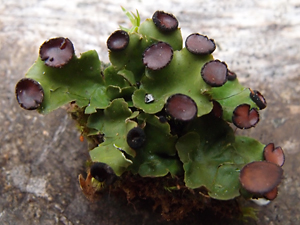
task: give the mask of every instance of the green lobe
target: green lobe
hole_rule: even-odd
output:
[[[178,29],[172,32],[161,32],[156,26],[152,20],[153,19],[148,19],[142,23],[139,28],[138,32],[143,35],[150,39],[154,42],[156,42],[160,41],[165,42],[172,46],[173,50],[181,50],[182,48],[182,44],[183,42],[180,29]]]
[[[242,167],[248,163],[255,161],[263,160],[262,155],[264,145],[253,139],[246,137],[235,137],[233,131],[226,122],[220,119],[214,118],[210,115],[206,115],[193,121],[186,129],[187,133],[178,140],[176,146],[180,160],[183,162],[183,166],[185,173],[185,182],[187,187],[194,188],[198,188],[203,186],[207,188],[210,196],[215,199],[226,200],[239,196],[239,193],[241,186],[239,182],[239,172]]]
[[[166,67],[158,71],[153,71],[146,69],[146,74],[141,81],[140,89],[134,92],[133,98],[133,102],[136,107],[141,109],[147,113],[155,113],[161,111],[168,97],[174,94],[181,93],[189,96],[196,102],[198,109],[198,116],[206,114],[210,112],[212,108],[212,104],[209,100],[209,97],[204,94],[210,88],[203,80],[200,74],[201,69],[204,64],[212,59],[212,55],[206,56],[198,56],[192,54],[185,49],[180,50],[182,51],[175,51],[171,63]],[[154,102],[150,103],[145,103],[145,94],[151,94],[154,98]]]
[[[127,157],[131,158],[135,156],[136,152],[128,146],[126,139],[128,131],[137,126],[137,123],[130,119],[134,118],[139,114],[135,112],[132,113],[124,99],[115,99],[110,105],[110,106],[103,110],[99,110],[98,112],[91,115],[88,120],[87,126],[93,129],[98,130],[98,133],[104,134],[104,142],[97,147],[90,151],[90,155],[93,161],[103,162],[111,166],[114,170],[117,175],[121,175],[132,162]]]
[[[90,156],[93,162],[102,162],[108,164],[114,171],[117,176],[119,176],[123,174],[132,163],[132,161],[126,158],[126,156],[111,143],[107,143],[107,145],[103,143],[97,147],[90,151]]]
[[[124,50],[118,51],[110,51],[109,54],[109,59],[113,66],[117,71],[122,70],[126,70],[132,72],[134,75],[134,79],[135,81],[139,81],[143,75],[144,73],[144,67],[142,59],[142,55],[145,49],[153,43],[152,41],[147,39],[147,37],[137,33],[129,33],[130,37],[128,46]]]
[[[232,118],[234,109],[239,105],[244,104],[249,104],[250,108],[254,108],[259,109],[257,105],[251,100],[250,96],[250,92],[249,88],[246,88],[239,83],[237,79],[233,80],[235,81],[228,81],[222,86],[213,88],[210,90],[208,92],[214,100],[218,101],[221,105],[223,110],[223,119],[229,122],[232,122]]]
[[[170,134],[170,128],[168,123],[161,123],[157,117],[153,115],[146,114],[142,114],[137,118],[141,123],[145,124],[144,130],[146,135],[146,142],[141,148],[136,151],[136,156],[133,160],[133,164],[130,168],[133,173],[138,173],[144,177],[158,177],[167,175],[169,172],[173,175],[180,173],[182,166],[176,154],[175,144],[177,137]]]
[[[54,68],[46,66],[42,60],[38,58],[34,65],[29,70],[26,75],[26,77],[31,78],[37,81],[42,85],[44,92],[44,100],[39,110],[42,113],[46,114],[69,102],[74,101],[81,107],[87,106],[90,102],[91,97],[94,93],[97,98],[97,102],[93,101],[88,112],[93,112],[97,108],[105,108],[109,103],[107,98],[103,91],[104,89],[104,82],[100,74],[100,62],[98,55],[95,51],[89,51],[82,54],[80,58],[74,57],[69,63],[61,68]]]

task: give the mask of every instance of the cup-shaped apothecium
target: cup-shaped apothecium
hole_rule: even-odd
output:
[[[58,68],[63,66],[67,64],[72,58],[74,55],[74,48],[72,43],[68,38],[58,37],[59,38],[54,38],[47,41],[42,44],[39,52],[41,60],[45,62],[45,65]]]
[[[259,114],[257,110],[257,109],[254,108],[250,109],[250,105],[246,104],[242,104],[238,106],[237,106],[233,112],[232,121],[234,124],[236,126],[241,129],[248,129],[255,126],[259,121]]]
[[[244,188],[251,193],[262,195],[264,195],[270,192],[279,185],[282,179],[283,173],[283,171],[281,167],[273,163],[265,161],[255,161],[244,166],[241,171],[240,174],[240,181],[243,187]]]
[[[181,121],[187,121],[191,120],[196,117],[197,113],[197,106],[194,100],[188,96],[183,94],[175,94],[171,96],[170,96],[167,101],[165,105],[165,109],[166,111],[173,119]]]
[[[161,11],[157,11],[153,14],[152,19],[157,28],[164,32],[168,32],[176,30],[178,27],[178,20],[171,14]]]
[[[129,36],[127,32],[122,30],[118,30],[111,34],[107,41],[107,47],[112,51],[119,51],[123,50],[128,46],[129,42]]]
[[[19,104],[22,108],[29,110],[34,110],[38,108],[41,104],[43,102],[44,96],[44,92],[42,86],[36,81],[32,79],[28,78],[23,78],[17,83],[15,91],[16,91],[16,97]]]
[[[189,51],[192,53],[199,55],[204,55],[211,54],[216,48],[216,46],[214,40],[210,39],[206,36],[196,33],[192,33],[194,34],[189,35],[186,40],[185,45],[188,51]]]
[[[173,51],[172,47],[168,44],[164,42],[159,42],[152,45],[145,50],[143,54],[143,62],[145,66],[151,70],[159,70],[165,67],[171,62],[173,55]]]

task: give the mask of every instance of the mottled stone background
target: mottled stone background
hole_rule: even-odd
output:
[[[284,166],[285,176],[280,188],[278,198],[267,206],[258,207],[259,220],[249,224],[278,224],[293,225],[300,224],[300,169],[299,165],[300,157],[300,118],[300,63],[300,0],[226,0],[160,1],[161,3],[143,0],[136,1],[132,0],[71,0],[67,1],[57,0],[0,0],[0,125],[0,224],[16,224],[20,225],[51,224],[103,224],[107,225],[126,224],[187,224],[186,221],[166,223],[158,220],[159,216],[143,209],[135,209],[123,201],[107,196],[101,202],[93,203],[88,202],[81,192],[76,178],[84,168],[84,163],[88,156],[86,143],[79,142],[79,134],[74,127],[74,123],[62,108],[46,116],[23,110],[19,107],[15,99],[14,88],[17,81],[22,78],[37,57],[39,45],[51,37],[62,36],[70,38],[74,43],[77,54],[95,48],[103,61],[108,61],[106,43],[107,36],[118,28],[118,24],[129,25],[127,19],[121,11],[120,5],[132,11],[138,9],[143,20],[151,16],[158,9],[175,14],[179,21],[184,38],[194,31],[207,35],[215,40],[218,46],[214,54],[215,58],[225,61],[231,69],[235,71],[244,85],[261,91],[267,99],[268,106],[261,114],[261,121],[255,128],[241,133],[257,138],[264,143],[274,142],[284,148],[286,156],[286,162]],[[190,224],[223,224],[222,221],[212,222],[213,217],[200,221],[195,218]]]

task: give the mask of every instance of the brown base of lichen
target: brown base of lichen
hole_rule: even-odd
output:
[[[207,195],[205,189],[190,189],[184,186],[183,182],[180,178],[176,178],[169,176],[158,178],[147,178],[127,173],[121,177],[121,180],[115,184],[115,186],[111,188],[112,193],[119,194],[124,193],[127,199],[127,201],[133,204],[142,200],[152,204],[152,209],[155,211],[160,213],[163,219],[170,221],[171,220],[180,220],[194,213],[210,210],[220,217],[224,217],[240,218],[241,212],[237,200],[225,201],[214,200]]]
[[[233,219],[237,220],[243,217],[240,209],[240,205],[237,199],[226,201],[215,200],[209,197],[205,189],[190,189],[185,186],[181,178],[168,176],[157,178],[142,177],[128,173],[123,174],[118,181],[117,181],[112,185],[103,189],[103,185],[97,192],[97,188],[93,187],[93,186],[89,172],[85,180],[80,174],[79,179],[80,185],[86,197],[92,201],[99,201],[106,192],[119,198],[126,198],[128,203],[137,209],[143,205],[147,205],[147,208],[161,214],[163,220],[171,221],[172,220],[180,220],[192,216],[197,215],[201,218],[201,214],[216,216],[220,219],[224,220]]]

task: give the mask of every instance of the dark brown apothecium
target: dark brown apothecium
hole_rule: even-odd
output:
[[[236,73],[228,69],[227,78],[229,81],[232,81],[236,79],[237,77]]]
[[[135,150],[141,148],[144,144],[146,141],[146,137],[145,133],[143,129],[139,127],[134,127],[128,132],[127,137],[127,143],[129,146],[130,147]]]
[[[52,67],[59,68],[65,65],[71,60],[74,55],[74,48],[72,43],[68,38],[58,37],[59,38],[54,38],[49,40],[45,42],[41,45],[39,53],[41,60],[45,62],[45,65]]]
[[[213,87],[219,87],[225,84],[227,80],[227,66],[225,63],[218,60],[214,60],[207,62],[203,67],[202,66],[201,75],[204,81],[209,85]]]
[[[165,109],[167,114],[168,114],[173,118],[177,120],[184,121],[188,121],[194,118],[197,114],[197,106],[193,99],[186,95],[182,94],[175,94],[171,96],[170,96],[167,101],[165,105]]]
[[[171,14],[161,11],[157,11],[153,14],[152,19],[154,23],[158,29],[164,32],[168,32],[176,30],[178,27],[178,20]]]
[[[264,195],[265,198],[269,200],[274,200],[277,196],[278,192],[278,188],[276,186],[274,189],[269,192],[265,194]]]
[[[266,108],[267,104],[267,103],[264,97],[260,92],[256,90],[251,90],[250,88],[250,97],[256,104],[259,108],[259,109],[263,109]]]
[[[112,168],[106,164],[105,163],[97,162],[93,164],[90,169],[90,172],[92,176],[93,177],[100,182],[104,182],[108,185],[111,185],[116,180],[116,176]]]
[[[44,92],[42,86],[36,81],[32,79],[28,78],[22,78],[17,84],[15,89],[16,97],[18,102],[21,107],[28,110],[32,110],[36,109],[40,106],[43,101],[44,97]]]
[[[250,109],[250,105],[246,104],[242,104],[238,106],[237,106],[233,112],[232,121],[236,127],[237,127],[241,129],[248,129],[255,126],[259,121],[259,115],[258,111],[254,108]]]
[[[265,146],[263,153],[265,160],[276,164],[280,166],[284,166],[283,165],[285,161],[285,156],[283,151],[281,147],[276,147],[275,149],[274,143],[270,143]]]
[[[210,113],[216,117],[219,118],[221,118],[223,114],[223,109],[220,103],[214,100],[212,101],[213,105],[213,108],[211,112]]]
[[[214,40],[210,39],[207,38],[209,37],[196,33],[194,33],[190,35],[186,38],[185,45],[188,51],[194,54],[203,55],[211,54],[216,48],[216,46]]]
[[[128,46],[129,42],[129,36],[127,32],[122,30],[118,30],[111,34],[107,40],[107,47],[112,51],[119,51],[123,50]]]
[[[143,64],[148,68],[152,70],[159,70],[165,67],[171,62],[173,55],[173,51],[172,47],[168,44],[164,42],[159,42],[150,46],[144,51],[143,56]]]
[[[273,189],[279,185],[282,179],[283,173],[283,169],[279,166],[273,163],[265,161],[254,161],[244,166],[240,172],[240,177],[239,177],[242,187],[251,193],[263,195],[268,193],[272,191]]]

